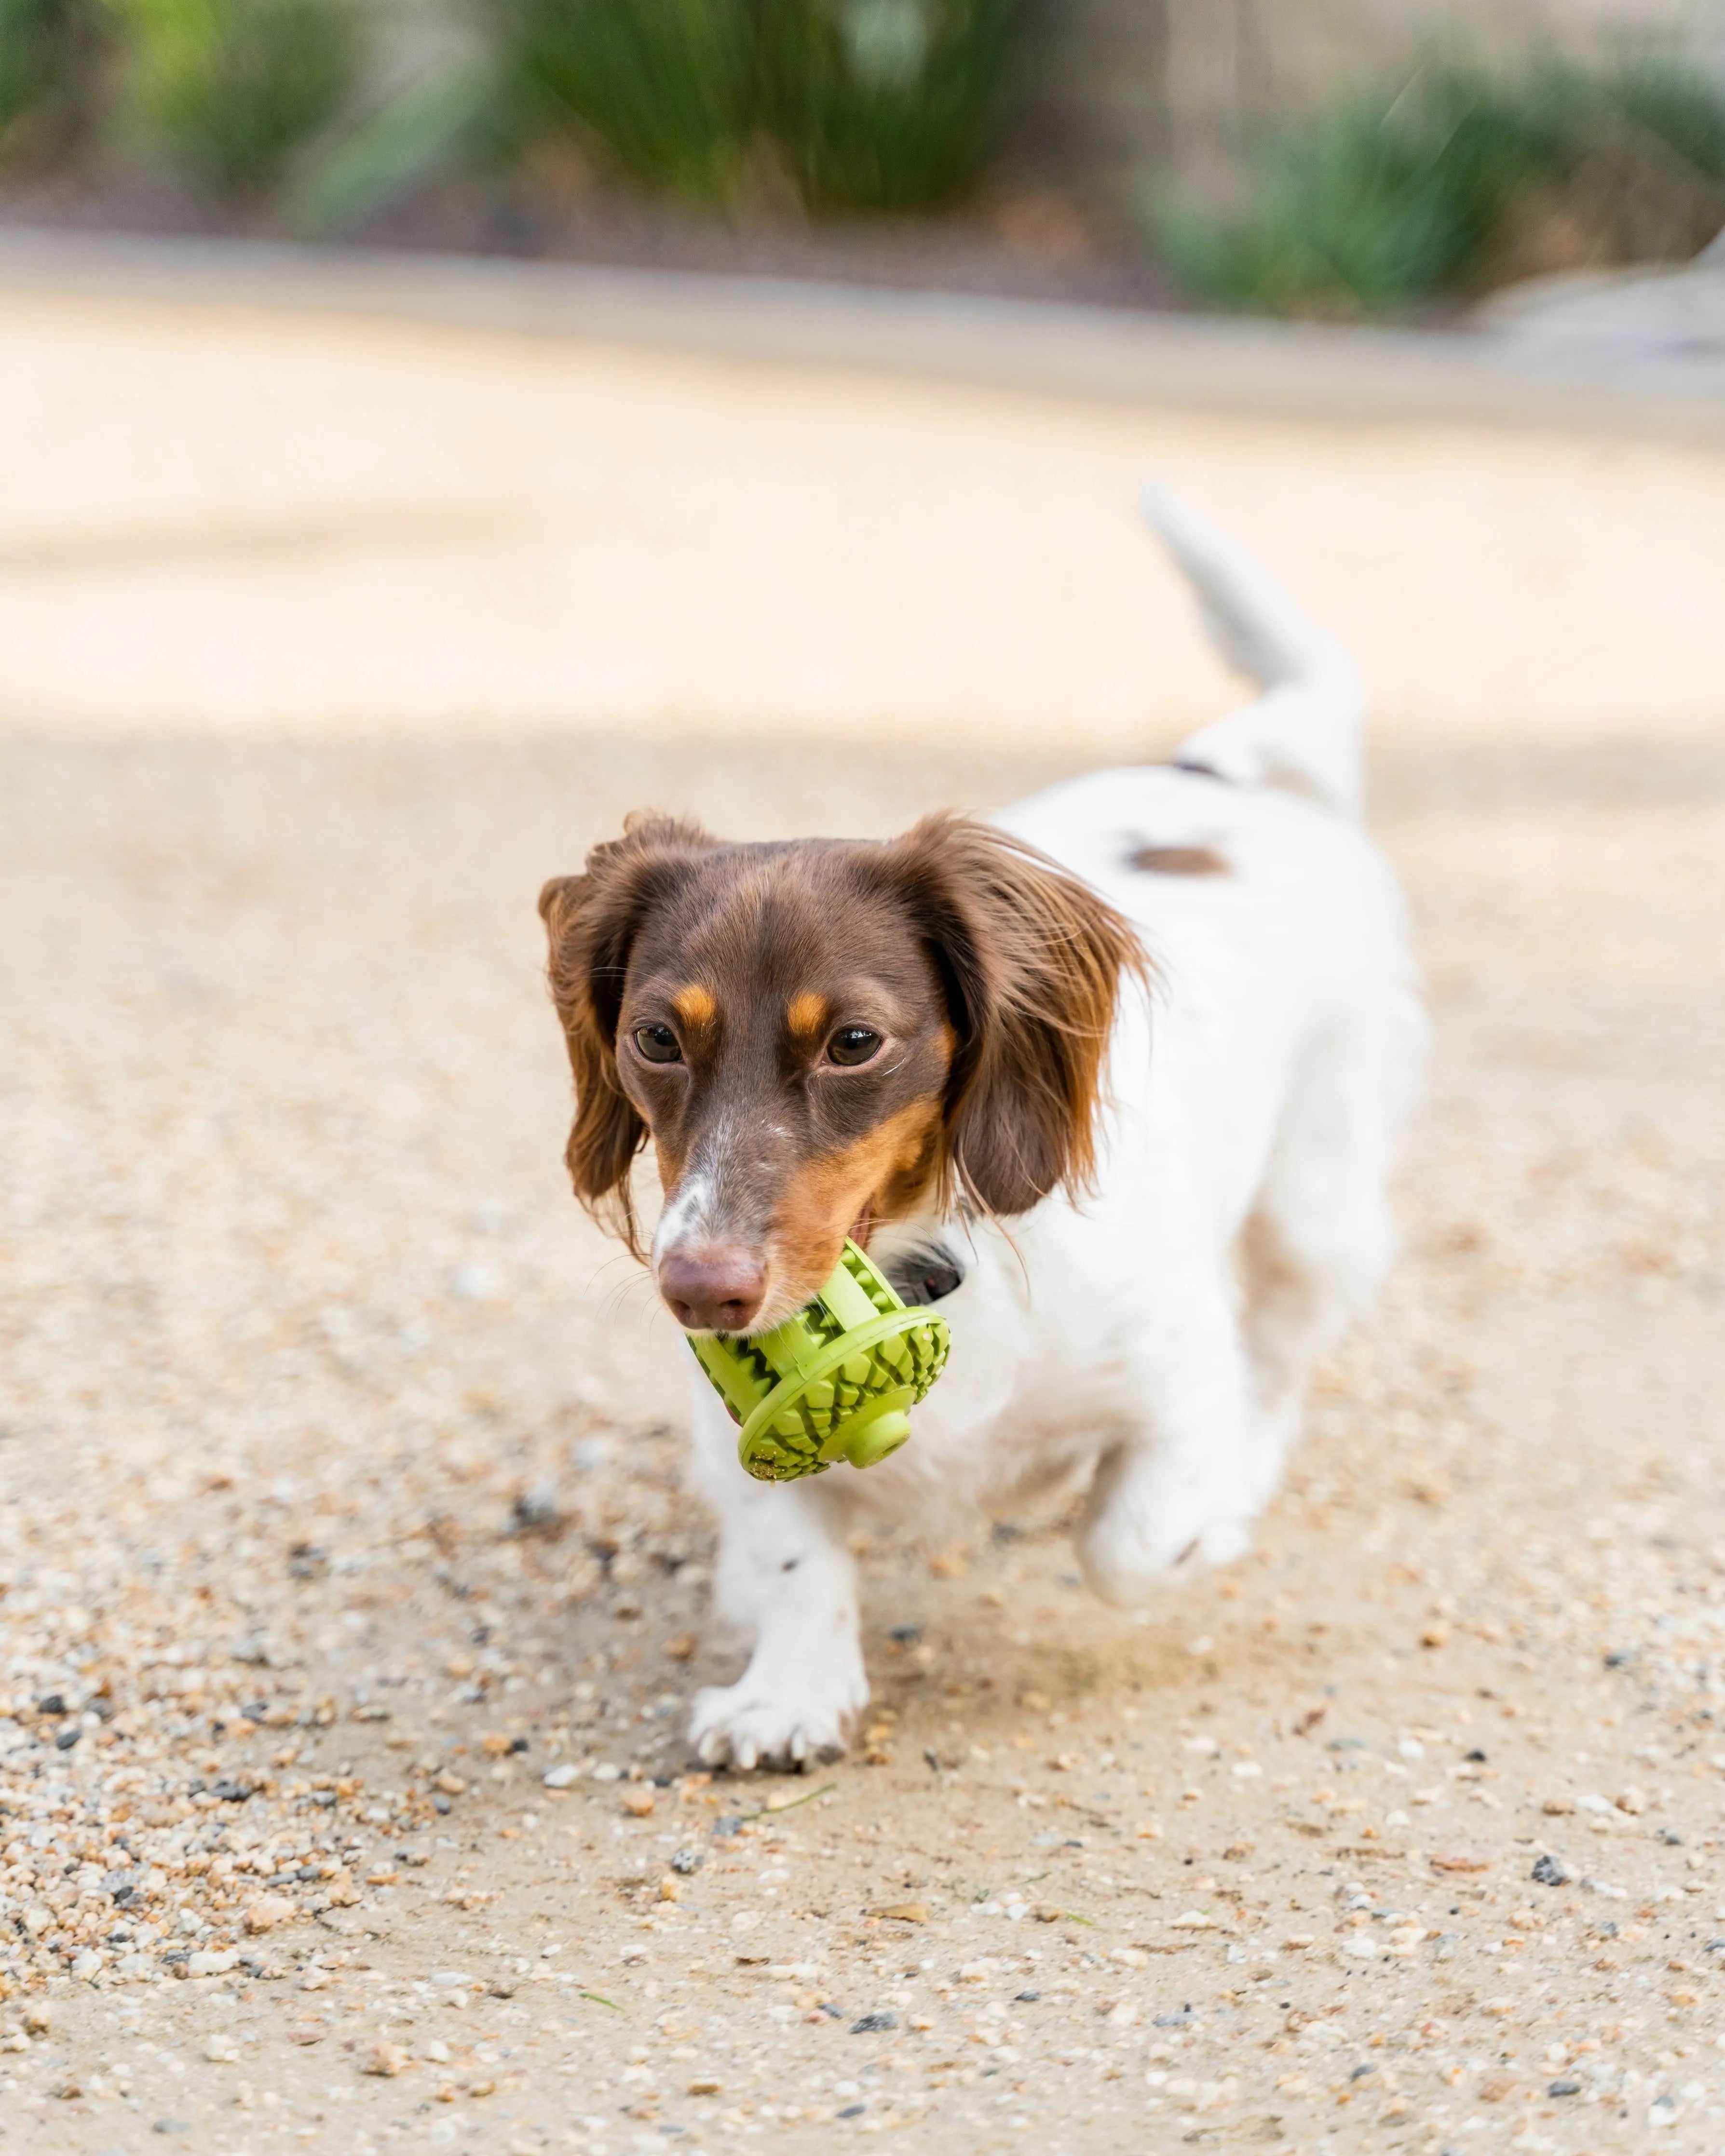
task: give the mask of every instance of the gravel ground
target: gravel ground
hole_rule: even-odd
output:
[[[1201,421],[465,339],[36,302],[0,313],[7,486],[0,508],[0,2148],[49,2151],[636,2150],[725,2144],[1120,2152],[1187,2145],[1580,2151],[1725,2143],[1725,1508],[1719,1496],[1725,824],[1722,459],[1654,445]],[[641,801],[691,807],[730,830],[884,829],[942,800],[984,806],[1128,743],[1155,751],[1225,696],[1174,589],[1120,511],[1147,460],[1238,525],[1368,657],[1378,689],[1374,817],[1412,889],[1439,1030],[1433,1092],[1403,1178],[1407,1251],[1379,1323],[1325,1371],[1306,1445],[1251,1558],[1131,1622],[1087,1600],[1056,1522],[1007,1520],[961,1549],[881,1541],[863,1553],[875,1710],[848,1759],[809,1779],[689,1773],[684,1702],[739,1662],[707,1614],[708,1522],[678,1489],[679,1352],[639,1281],[579,1218],[560,1179],[565,1077],[540,978],[535,889]]]

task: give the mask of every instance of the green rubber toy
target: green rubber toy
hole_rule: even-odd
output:
[[[691,1349],[740,1428],[738,1449],[741,1466],[756,1479],[780,1481],[820,1473],[841,1459],[858,1468],[870,1466],[897,1450],[910,1435],[909,1409],[924,1397],[946,1365],[950,1338],[945,1320],[925,1307],[908,1307],[859,1246],[847,1240],[837,1267],[816,1298],[794,1317],[768,1332],[751,1337],[708,1334],[690,1337]]]

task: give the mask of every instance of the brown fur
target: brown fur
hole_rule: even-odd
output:
[[[961,1189],[986,1213],[1021,1214],[1058,1187],[1082,1189],[1092,1173],[1099,1082],[1123,972],[1147,972],[1130,927],[1097,895],[1025,844],[966,818],[929,817],[899,840],[730,847],[671,819],[631,819],[622,839],[594,850],[583,875],[548,883],[539,901],[550,942],[549,978],[575,1081],[576,1111],[566,1157],[577,1195],[640,1250],[629,1194],[630,1166],[651,1131],[668,1196],[698,1154],[714,1191],[706,1235],[771,1256],[774,1308],[814,1293],[858,1219],[904,1217],[935,1190]],[[883,1050],[866,1065],[836,1067],[825,1050],[833,1029],[857,1023],[882,1033]],[[632,1034],[662,1024],[677,1033],[681,1060],[657,1065],[640,1053]]]
[[[1230,874],[1229,862],[1214,849],[1205,845],[1164,845],[1146,844],[1130,857],[1130,865],[1140,872],[1187,876],[1205,876]]]
[[[1148,962],[1129,923],[1097,895],[1026,844],[961,816],[928,817],[890,851],[946,986],[957,1042],[947,1092],[947,1164],[953,1177],[981,1209],[1000,1216],[1025,1212],[1058,1187],[1082,1192],[1092,1178],[1099,1080],[1123,973],[1148,978]]]
[[[616,1228],[633,1255],[641,1256],[629,1181],[631,1163],[647,1142],[648,1126],[620,1082],[615,1053],[615,1037],[630,948],[646,910],[667,900],[709,842],[698,826],[667,817],[634,815],[626,820],[623,837],[592,849],[582,875],[551,879],[541,890],[538,908],[548,930],[549,984],[564,1033],[575,1088],[576,1111],[564,1157],[576,1195],[595,1217]]]

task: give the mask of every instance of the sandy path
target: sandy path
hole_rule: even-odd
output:
[[[0,2146],[45,2151],[789,2147],[880,2131],[904,2148],[1134,2151],[1194,2142],[1409,2149],[1716,2148],[1723,2137],[1725,1514],[1719,1498],[1725,849],[1725,461],[1696,450],[1441,431],[1252,426],[345,327],[14,304],[0,315]],[[964,1552],[869,1551],[870,1748],[813,1784],[685,1779],[681,1702],[736,1661],[705,1620],[706,1527],[676,1491],[674,1343],[561,1185],[564,1076],[539,980],[534,890],[640,801],[688,805],[728,829],[885,829],[939,800],[983,805],[1097,756],[1159,746],[1228,693],[1125,506],[1146,461],[1236,524],[1366,655],[1378,691],[1374,814],[1413,891],[1439,1028],[1433,1095],[1406,1173],[1407,1254],[1381,1323],[1328,1373],[1293,1481],[1251,1559],[1130,1624],[1076,1593],[1063,1541],[1027,1520]]]

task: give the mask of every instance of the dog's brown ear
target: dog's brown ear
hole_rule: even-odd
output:
[[[630,1189],[631,1163],[647,1141],[647,1127],[620,1084],[615,1043],[631,947],[649,906],[684,872],[692,856],[711,844],[698,825],[668,818],[636,815],[626,819],[624,837],[592,849],[581,875],[552,879],[542,888],[538,905],[548,938],[548,975],[574,1077],[577,1107],[564,1156],[575,1193],[590,1213],[620,1232],[634,1255],[641,1256]]]
[[[945,1108],[948,1173],[979,1208],[999,1216],[1023,1213],[1058,1187],[1077,1194],[1092,1177],[1101,1074],[1124,974],[1149,981],[1149,962],[1130,924],[1094,891],[1029,845],[972,819],[948,815],[928,818],[885,851],[893,880],[910,904],[945,991],[955,1040]]]

